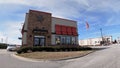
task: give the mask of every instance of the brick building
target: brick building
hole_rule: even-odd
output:
[[[25,20],[22,30],[22,45],[37,46],[42,46],[57,45],[78,45],[78,38],[77,27],[77,23],[76,21],[64,19],[60,18],[52,17],[52,14],[50,13],[44,12],[33,10],[29,10],[28,14],[27,12],[26,15]]]

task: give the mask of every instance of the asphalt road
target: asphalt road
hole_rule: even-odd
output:
[[[110,45],[112,46],[108,46],[96,47],[99,48],[103,48],[103,50],[100,50],[95,52],[83,57],[74,59],[67,60],[55,61],[47,61],[33,62],[20,59],[14,57],[11,55],[15,53],[13,52],[8,52],[5,50],[0,50],[0,68],[120,68],[120,45]]]

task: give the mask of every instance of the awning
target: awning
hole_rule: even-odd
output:
[[[72,35],[76,36],[77,34],[78,36],[77,31],[76,27],[72,27]]]
[[[63,35],[67,35],[67,30],[66,26],[63,26],[62,24],[62,33]]]
[[[55,30],[56,34],[62,34],[61,31],[61,26],[59,25],[55,25]]]
[[[76,27],[67,26],[63,25],[55,25],[55,33],[59,35],[74,35],[74,36],[78,35],[77,32],[77,31]]]
[[[70,26],[67,26],[67,33],[68,35],[72,35],[72,31]]]

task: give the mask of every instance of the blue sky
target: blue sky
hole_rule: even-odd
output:
[[[112,35],[115,40],[118,37],[120,37],[120,6],[120,0],[0,0],[0,24],[1,22],[0,29],[0,42],[6,42],[6,37],[9,44],[10,43],[19,44],[22,42],[17,38],[21,36],[20,30],[24,21],[25,17],[25,13],[29,11],[29,9],[38,10],[52,13],[52,16],[69,19],[77,21],[78,25],[79,39],[85,39],[89,38],[100,37],[100,28],[104,29],[103,30],[103,34],[104,36],[108,35]],[[89,23],[90,27],[88,30],[86,30],[85,23],[87,21]],[[2,39],[3,37],[3,41]]]

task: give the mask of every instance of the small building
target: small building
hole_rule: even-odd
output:
[[[102,45],[102,41],[103,41],[103,45],[113,44],[112,43],[112,36],[104,36],[103,38],[101,37],[96,38],[92,38],[81,40],[79,40],[79,45],[83,46],[96,45]]]
[[[120,37],[117,38],[117,43],[120,44]]]
[[[25,20],[22,30],[22,45],[25,46],[23,45],[30,46],[42,46],[57,45],[66,45],[64,46],[71,45],[78,45],[78,37],[77,26],[77,22],[72,20],[64,19],[62,18],[52,17],[52,14],[47,12],[38,11],[34,10],[29,10],[28,14],[27,12],[26,15]]]

